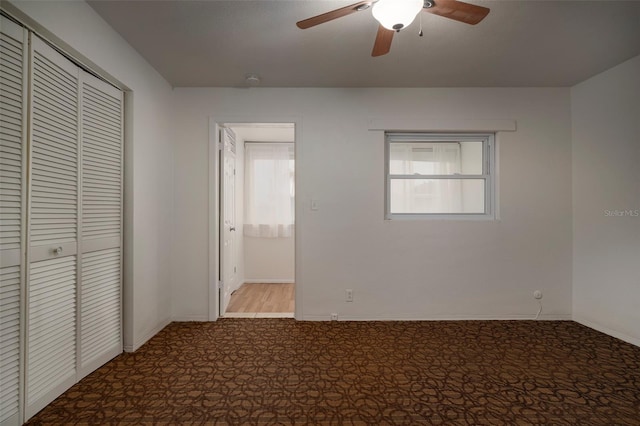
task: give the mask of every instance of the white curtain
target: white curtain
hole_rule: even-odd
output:
[[[245,206],[244,234],[248,236],[272,238],[292,236],[294,227],[294,145],[287,143],[246,143],[245,148]]]
[[[434,182],[434,207],[437,212],[450,213],[457,213],[462,212],[462,203],[461,180],[439,180]],[[456,143],[438,144],[434,144],[433,152],[433,156],[436,174],[449,175],[461,173],[460,145]]]
[[[458,213],[462,211],[462,204],[461,181],[448,179],[428,179],[428,175],[453,175],[461,172],[460,144],[456,143],[413,143],[401,144],[390,145],[390,174],[407,175],[425,175],[425,179],[392,179],[390,190],[392,211],[398,213]]]

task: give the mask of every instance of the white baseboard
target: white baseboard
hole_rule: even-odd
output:
[[[491,315],[453,315],[439,316],[421,317],[413,316],[401,317],[397,316],[381,317],[366,317],[339,315],[339,321],[482,321],[530,320],[535,320],[535,315],[527,314]],[[549,321],[572,320],[571,314],[550,314],[546,315],[541,315],[538,321]],[[301,319],[304,321],[330,321],[330,314],[324,315],[306,315]]]
[[[181,316],[173,317],[171,321],[172,322],[207,322],[209,321],[208,316],[204,315],[194,315],[192,316]]]
[[[578,323],[590,328],[621,340],[634,345],[640,347],[640,339],[618,331],[614,330],[610,328],[586,319],[580,316],[574,315],[573,320]]]
[[[288,284],[291,283],[295,283],[295,280],[291,279],[246,279],[245,278],[244,283],[278,283],[276,284],[284,283]]]
[[[143,338],[139,339],[132,344],[134,345],[125,345],[123,348],[125,352],[134,352],[137,350],[150,339],[172,322],[172,318],[168,318],[163,321],[157,326],[145,334]]]
[[[291,312],[234,312],[230,313],[226,313],[222,318],[294,318],[294,314]]]

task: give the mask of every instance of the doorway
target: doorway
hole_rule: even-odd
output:
[[[262,318],[267,317],[294,317],[295,307],[295,123],[224,123],[219,126],[219,235],[219,270],[218,311],[220,317]]]

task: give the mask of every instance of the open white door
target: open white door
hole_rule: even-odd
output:
[[[221,228],[220,253],[221,260],[220,265],[220,315],[224,316],[233,290],[236,286],[237,276],[236,222],[235,220],[236,212],[235,197],[236,149],[235,136],[232,130],[227,128],[222,128],[220,136],[221,145],[220,166],[220,224]]]

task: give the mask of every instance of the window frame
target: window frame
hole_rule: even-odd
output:
[[[384,135],[385,140],[384,145],[385,203],[385,220],[431,220],[435,219],[444,220],[496,220],[496,193],[495,176],[496,164],[495,133],[483,132],[466,133],[462,132],[450,133],[426,132],[400,132],[386,131]],[[484,180],[484,213],[391,213],[391,181],[397,179],[421,180],[427,179],[438,180],[454,179],[459,180]],[[431,175],[427,174],[413,175],[390,175],[390,149],[392,143],[431,143],[474,142],[482,141],[482,164],[483,174],[465,174]]]

